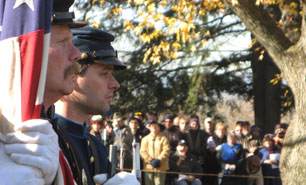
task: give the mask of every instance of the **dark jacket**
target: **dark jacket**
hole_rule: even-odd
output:
[[[178,143],[181,138],[180,137],[180,132],[178,128],[174,126],[170,127],[169,129],[165,129],[165,130],[161,132],[161,134],[167,137],[169,141],[171,150],[171,154],[175,153],[176,149],[176,147]]]
[[[176,164],[179,158],[179,154],[176,152],[170,157],[169,162],[170,171],[177,172],[186,172],[183,174],[188,175],[190,174],[188,173],[198,173],[202,172],[202,170],[201,166],[196,160],[195,156],[187,152],[186,158],[181,162],[179,166]],[[177,177],[179,175],[176,175],[176,179]]]
[[[59,137],[59,143],[60,147],[69,163],[75,179],[78,185],[86,184],[83,179],[86,177],[88,185],[94,185],[93,176],[97,174],[107,173],[108,166],[107,153],[106,149],[98,139],[94,136],[89,133],[86,128],[86,124],[83,125],[72,121],[68,119],[58,115],[54,116],[58,119],[58,125],[62,131]],[[67,139],[70,144],[68,148],[66,143]],[[65,136],[65,140],[60,138],[64,138]]]
[[[207,153],[207,149],[206,151],[207,145],[207,140],[209,136],[204,131],[197,129],[199,130],[190,130],[185,134],[183,135],[183,139],[185,139],[187,141],[188,145],[188,152],[195,156],[197,161],[202,165],[205,165],[205,160]]]

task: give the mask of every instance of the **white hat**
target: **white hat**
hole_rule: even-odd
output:
[[[205,125],[206,124],[209,122],[213,122],[212,118],[208,117],[204,120]]]
[[[91,121],[101,121],[103,117],[100,115],[94,115],[91,117]]]

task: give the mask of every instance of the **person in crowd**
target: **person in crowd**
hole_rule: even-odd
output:
[[[269,135],[267,135],[263,140],[263,148],[258,152],[257,156],[261,159],[260,161],[262,166],[262,170],[263,176],[269,176],[280,177],[279,164],[281,150],[277,147],[274,144],[273,137]],[[264,184],[267,185],[281,185],[281,181],[280,178],[264,178]]]
[[[179,127],[179,124],[181,117],[177,115],[177,116],[174,117],[173,121],[173,125],[177,127]]]
[[[250,131],[251,136],[248,140],[248,148],[249,152],[254,153],[256,156],[256,154],[258,151],[258,150],[262,144],[262,140],[260,134],[261,136],[261,129],[258,127],[254,125],[252,126],[251,127],[251,133]]]
[[[189,129],[189,124],[188,126],[189,120],[187,118],[183,117],[181,119],[180,117],[179,125],[179,129],[181,133],[182,134],[188,133],[187,132]]]
[[[96,136],[97,139],[101,142],[102,142],[102,129],[104,128],[102,116],[100,115],[93,115],[90,120],[90,133],[95,136]]]
[[[170,143],[171,151],[170,155],[171,154],[172,154],[176,151],[176,147],[179,140],[180,140],[179,136],[179,130],[175,125],[174,127],[173,122],[174,116],[170,114],[169,114],[165,116],[164,121],[165,130],[162,131],[161,134],[167,137]]]
[[[156,111],[152,110],[148,112],[147,117],[147,121],[158,121],[158,115]]]
[[[220,171],[221,170],[220,165],[217,159],[217,154],[215,140],[214,142],[213,136],[209,136],[209,137],[207,140],[207,146],[205,160],[205,165],[203,171],[204,173],[213,174],[218,174]],[[207,185],[218,185],[218,177],[216,176],[208,176],[204,175],[203,177],[202,175],[203,182]]]
[[[241,176],[239,177],[241,178],[236,178],[234,184],[237,185],[264,185],[262,171],[259,157],[258,157],[255,155],[250,155],[240,163],[238,164],[234,174],[237,175]],[[242,176],[247,176],[245,177],[241,177]]]
[[[234,127],[234,132],[237,138],[238,136],[238,138],[241,137],[242,133],[242,125],[241,121],[237,121]]]
[[[165,171],[169,169],[168,159],[170,155],[170,147],[169,140],[164,136],[160,134],[160,124],[156,122],[152,121],[153,122],[149,122],[150,134],[144,137],[141,142],[140,151],[141,158],[143,159],[144,165],[144,169],[147,170],[151,170],[154,172],[145,172],[145,184],[148,185],[165,185],[166,174],[164,173],[160,173],[160,171]]]
[[[111,121],[109,121],[111,120],[107,121],[107,123],[105,127],[106,133],[106,137],[105,146],[108,153],[109,151],[110,144],[111,145],[113,145],[115,140],[115,136],[116,136],[114,132],[113,131],[113,125]]]
[[[213,118],[208,117],[206,119],[205,117],[204,124],[204,131],[210,136],[212,136],[214,132],[215,126],[214,128],[214,123],[212,119]]]
[[[115,134],[118,135],[124,128],[124,131],[127,127],[124,123],[124,118],[120,112],[115,112],[114,114],[113,112],[112,124],[113,122],[114,130]]]
[[[114,39],[113,35],[97,29],[88,27],[73,30],[74,36],[72,42],[83,53],[80,61],[78,61],[81,66],[79,74],[75,80],[76,87],[71,94],[63,97],[56,103],[56,116],[58,120],[58,126],[62,128],[65,136],[67,140],[60,143],[61,148],[69,163],[73,172],[74,178],[78,185],[86,184],[90,185],[97,184],[101,184],[106,181],[108,169],[108,156],[104,145],[96,139],[96,137],[88,133],[86,127],[89,115],[101,114],[102,115],[108,112],[110,108],[110,103],[113,97],[113,92],[119,88],[119,84],[112,74],[113,70],[121,70],[126,68],[118,58],[114,49],[110,44]],[[71,146],[67,147],[67,142],[71,142]]]
[[[224,123],[218,122],[215,127],[215,129],[214,133],[212,137],[216,145],[217,146],[222,145],[220,144],[226,143],[226,139],[227,137],[226,135],[227,127]]]
[[[286,130],[285,129],[280,127],[281,128],[279,128],[275,130],[273,139],[274,141],[274,145],[280,149],[282,149],[283,143],[284,143],[284,139],[286,132]]]
[[[201,165],[202,169],[205,169],[206,167],[205,161],[207,154],[207,140],[209,136],[207,133],[202,130],[200,130],[200,123],[199,118],[198,116],[194,114],[195,115],[191,115],[189,121],[189,131],[185,134],[183,135],[182,139],[186,140],[188,144],[188,150],[191,154],[195,156],[197,162]]]
[[[144,121],[144,114],[141,112],[135,112],[133,115],[133,117],[138,118],[140,120],[139,125],[139,129],[142,136],[145,136],[149,134],[150,132],[150,130],[145,126]]]
[[[144,121],[144,114],[141,112],[135,112],[133,116],[137,118],[142,122]]]
[[[235,126],[234,129],[235,134],[237,137],[237,143],[241,144],[246,151],[248,148],[248,138],[242,133],[242,129],[244,126],[245,122],[243,121],[237,121]]]
[[[246,137],[250,137],[251,127],[249,121],[243,121],[241,125],[242,126],[241,131],[243,136]]]
[[[235,133],[236,132],[230,131],[228,134],[227,139],[227,143],[222,144],[217,150],[218,150],[217,157],[221,165],[222,170],[224,175],[233,175],[236,169],[238,164],[246,157],[243,156],[245,156],[242,145],[237,143],[237,137]],[[221,185],[234,185],[236,180],[236,177],[227,176],[223,176],[222,179]]]
[[[143,136],[142,136],[140,132],[139,127],[140,120],[138,118],[134,117],[129,117],[128,120],[128,125],[131,131],[132,137],[133,135],[133,140],[136,140],[134,141],[140,143],[141,140]]]
[[[126,125],[124,124],[124,120],[122,114],[118,112],[115,112],[113,116],[113,125],[115,121],[116,122],[118,123],[114,125],[118,126],[117,127],[114,132],[115,132],[115,140],[113,144],[113,145],[117,146],[117,158],[119,159],[121,155],[125,159],[123,160],[124,164],[123,167],[126,168],[130,168],[132,165],[132,160],[131,162],[132,157],[131,155],[132,151],[130,145],[131,142],[132,144],[133,138],[130,128]],[[118,167],[120,161],[118,160]]]
[[[175,172],[181,172],[180,174],[176,174],[174,180],[174,184],[177,185],[201,185],[202,183],[199,177],[188,173],[198,173],[202,172],[201,167],[201,166],[198,162],[197,163],[195,158],[192,154],[188,153],[188,146],[186,141],[184,140],[180,140],[176,148],[176,152],[172,155],[171,156],[169,160],[170,171]]]

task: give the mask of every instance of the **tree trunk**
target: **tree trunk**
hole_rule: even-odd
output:
[[[306,45],[305,8],[303,12],[303,22],[301,28],[301,35],[298,42],[294,44],[289,40],[281,29],[262,7],[254,5],[256,0],[239,0],[239,4],[234,6],[231,4],[232,0],[227,0],[225,1],[240,19],[244,22],[247,27],[255,36],[258,41],[263,45],[279,68],[281,70],[283,77],[291,88],[295,98],[295,114],[293,119],[288,128],[285,138],[285,142],[282,151],[280,164],[281,176],[283,184],[295,185],[300,184],[305,184],[306,180],[306,161],[304,155],[306,152],[306,116],[305,112],[306,106],[306,99],[304,93],[306,90],[306,65],[305,61],[306,57]]]
[[[255,121],[255,125],[259,126],[264,131],[261,133],[273,133],[276,124],[280,122],[280,114],[281,110],[280,101],[280,83],[273,85],[270,81],[275,78],[275,75],[280,73],[279,69],[273,62],[270,56],[265,52],[263,59],[259,61],[258,57],[260,56],[260,51],[254,51],[253,49],[253,54],[251,64],[253,75],[253,85],[254,103]]]

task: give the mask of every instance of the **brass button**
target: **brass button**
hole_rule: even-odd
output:
[[[92,164],[94,162],[94,158],[95,157],[91,156],[90,161]]]
[[[90,147],[90,141],[88,139],[88,144]]]
[[[81,60],[87,59],[88,58],[88,54],[84,52],[84,53],[81,54]]]

